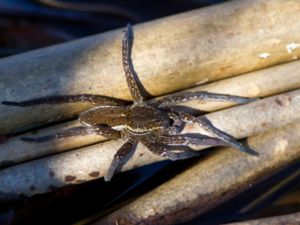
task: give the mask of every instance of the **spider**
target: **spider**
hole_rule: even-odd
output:
[[[89,102],[97,106],[81,113],[79,119],[82,125],[59,132],[54,135],[44,136],[35,138],[27,137],[21,139],[25,141],[42,142],[62,138],[80,135],[96,134],[101,135],[109,139],[117,139],[124,138],[126,141],[117,151],[104,178],[107,181],[111,180],[116,171],[120,170],[132,154],[136,147],[138,142],[141,142],[153,153],[172,160],[184,159],[198,155],[200,151],[193,150],[190,146],[195,145],[220,146],[229,145],[243,152],[253,155],[258,155],[257,152],[237,141],[235,138],[215,127],[204,115],[196,117],[184,111],[174,108],[175,104],[186,102],[194,99],[220,101],[227,101],[239,103],[246,103],[254,100],[250,98],[204,92],[187,92],[146,101],[142,91],[141,85],[134,70],[131,58],[131,51],[133,43],[133,29],[129,23],[125,30],[122,42],[122,65],[125,72],[128,87],[133,98],[133,104],[129,105],[125,101],[104,96],[83,94],[77,95],[53,96],[25,101],[19,102],[11,102],[5,101],[1,103],[5,105],[27,107],[42,104],[55,104],[71,102]],[[212,137],[200,134],[182,134],[180,133],[186,123],[197,123],[215,137]]]

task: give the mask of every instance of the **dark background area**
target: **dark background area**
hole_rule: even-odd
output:
[[[120,0],[102,1],[84,1],[76,0],[72,1],[50,0],[0,0],[0,56],[6,56],[66,41],[122,27],[129,23],[135,24],[178,13],[197,8],[217,3],[224,2],[224,0],[170,0],[166,1],[152,0],[130,0],[124,1]]]

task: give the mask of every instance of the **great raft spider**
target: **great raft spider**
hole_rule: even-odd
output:
[[[217,128],[204,116],[196,117],[182,110],[175,109],[174,105],[196,99],[205,101],[209,100],[216,101],[225,101],[239,103],[246,103],[254,100],[250,98],[204,92],[188,92],[170,96],[164,97],[158,100],[153,99],[146,102],[136,77],[131,58],[131,50],[133,42],[133,31],[131,25],[128,23],[122,42],[122,63],[126,78],[128,87],[133,98],[133,105],[126,105],[126,101],[111,98],[105,96],[81,94],[79,95],[55,96],[48,97],[19,102],[11,102],[5,101],[1,103],[5,105],[24,107],[45,104],[56,104],[72,102],[89,102],[97,106],[81,113],[79,119],[82,126],[71,128],[53,135],[34,138],[26,137],[21,139],[25,141],[41,142],[73,136],[93,134],[101,135],[109,139],[117,139],[122,138],[126,140],[114,156],[113,160],[104,179],[108,182],[117,170],[119,170],[126,162],[135,149],[139,140],[153,153],[172,160],[184,159],[199,155],[199,151],[193,150],[190,146],[201,145],[214,146],[227,145],[252,155],[258,155],[257,152],[239,142],[233,137]],[[197,123],[214,136],[212,137],[199,134],[179,134],[186,123]]]

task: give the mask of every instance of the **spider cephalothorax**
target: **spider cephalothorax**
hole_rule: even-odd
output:
[[[115,172],[122,167],[130,154],[135,148],[139,140],[152,152],[172,160],[185,159],[199,154],[199,152],[189,148],[189,145],[206,145],[211,146],[224,145],[228,145],[253,155],[258,155],[255,151],[235,140],[235,138],[213,126],[205,116],[195,117],[181,110],[176,110],[173,106],[176,104],[189,101],[194,99],[222,101],[229,101],[239,103],[245,103],[253,100],[249,98],[203,92],[190,92],[164,97],[158,100],[144,101],[144,97],[138,84],[131,60],[131,49],[133,41],[133,34],[131,25],[127,25],[122,44],[122,63],[129,88],[134,101],[132,105],[126,105],[126,101],[111,98],[103,96],[82,94],[83,95],[54,96],[26,101],[20,102],[3,102],[1,104],[17,106],[31,106],[41,104],[51,104],[71,102],[89,102],[98,106],[80,114],[79,119],[83,126],[71,128],[53,135],[35,138],[23,138],[24,141],[30,141],[39,142],[48,141],[52,139],[81,135],[95,134],[102,135],[110,139],[117,139],[122,138],[127,140],[116,153],[108,171],[105,177],[106,181],[110,180]],[[211,133],[215,137],[211,137],[199,134],[179,134],[186,122],[193,123],[197,123]]]

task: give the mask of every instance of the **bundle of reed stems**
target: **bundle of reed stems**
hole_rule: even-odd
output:
[[[300,55],[300,6],[298,0],[260,0],[248,1],[244,0],[230,2],[168,17],[134,26],[135,35],[132,58],[135,69],[143,85],[152,96],[160,96],[179,91],[204,91],[251,97],[259,97],[259,100],[243,105],[237,106],[227,103],[221,103],[194,101],[182,105],[208,113],[207,118],[218,128],[238,138],[247,138],[248,145],[259,152],[259,157],[249,156],[229,148],[221,148],[176,177],[98,221],[97,224],[135,224],[143,223],[152,224],[172,224],[189,220],[213,208],[249,188],[266,176],[299,159],[300,151],[300,63],[297,59]],[[122,144],[124,140],[108,140],[100,136],[73,137],[41,143],[24,142],[19,139],[25,136],[44,136],[78,125],[78,121],[73,118],[93,105],[78,103],[28,107],[13,107],[0,104],[0,134],[14,133],[15,135],[0,144],[0,201],[5,202],[17,199],[21,196],[32,196],[36,194],[45,193],[67,185],[81,183],[100,178],[104,176],[116,151]],[[58,45],[6,58],[0,59],[0,101],[20,101],[54,95],[87,94],[98,94],[131,101],[121,62],[121,42],[123,34],[121,29],[105,33]],[[143,145],[139,144],[136,153],[124,167],[124,171],[165,159],[151,154]],[[196,133],[205,133],[197,124],[189,124],[183,132]]]

